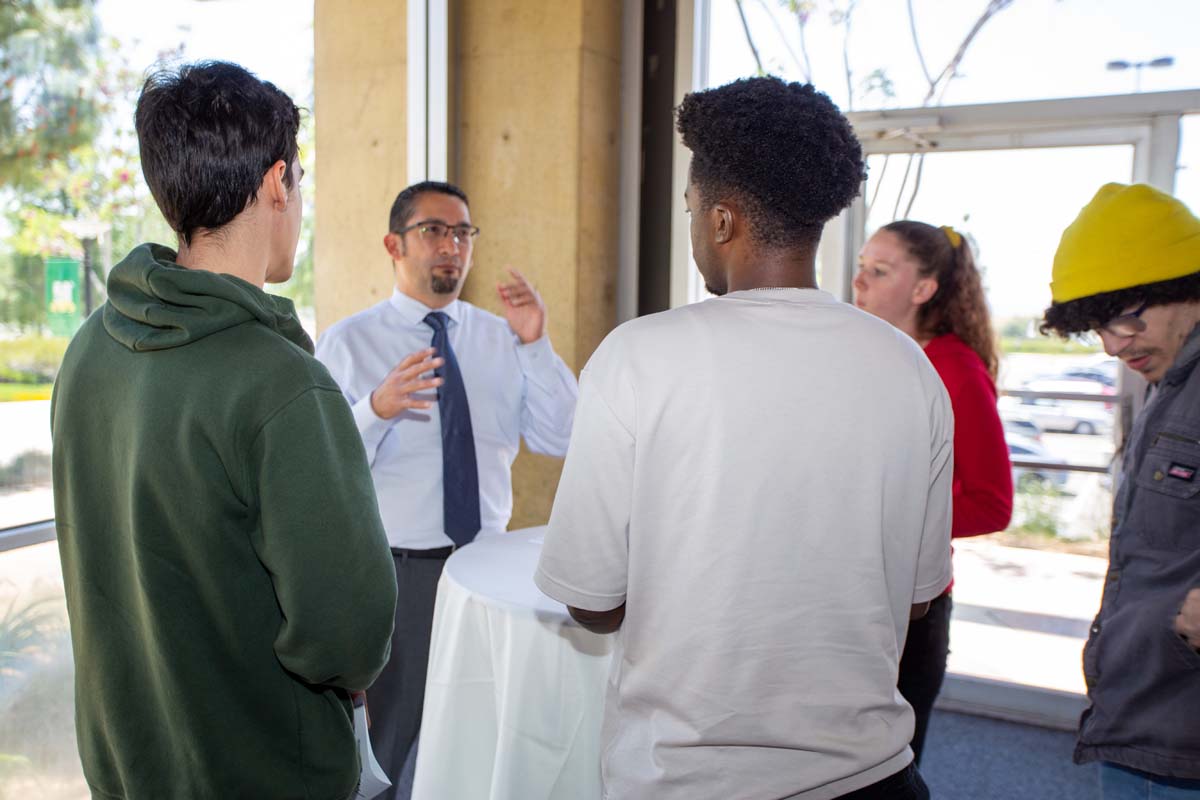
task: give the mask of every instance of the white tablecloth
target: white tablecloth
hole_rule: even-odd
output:
[[[599,742],[604,696],[612,649],[611,637],[592,634],[571,621],[564,607],[541,593],[532,581],[545,528],[533,528],[481,538],[451,555],[438,587],[423,717],[412,800],[587,800],[600,799]]]

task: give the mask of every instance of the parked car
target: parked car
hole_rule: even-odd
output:
[[[1062,491],[1067,483],[1068,475],[1066,471],[1040,468],[1036,466],[1013,466],[1012,471],[1013,484],[1017,491],[1026,492],[1033,490],[1052,488]],[[1060,460],[1052,457],[1038,441],[1016,434],[1006,435],[1010,459],[1051,464]]]
[[[1041,443],[1042,430],[1028,413],[1018,408],[1001,409],[1000,415],[1006,438],[1010,435],[1021,436]]]
[[[1099,383],[1115,392],[1117,379],[1115,370],[1109,371],[1099,367],[1077,367],[1066,369],[1055,378],[1066,380],[1084,380]]]
[[[1089,435],[1098,434],[1110,434],[1112,430],[1114,410],[1112,403],[1081,400],[1064,400],[1052,398],[1009,398],[1001,405],[1002,409],[1012,409],[1014,399],[1017,406],[1029,416],[1042,431],[1053,432],[1066,432]],[[1023,388],[1029,391],[1105,395],[1113,395],[1113,390],[1098,382],[1085,380],[1059,380],[1039,379],[1028,382]]]
[[[1106,356],[1100,356],[1081,364],[1063,370],[1061,376],[1068,379],[1084,379],[1098,382],[1115,391],[1117,383],[1119,368],[1119,363],[1117,359]]]

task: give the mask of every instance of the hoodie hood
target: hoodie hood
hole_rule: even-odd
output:
[[[142,244],[111,270],[107,283],[108,300],[102,310],[104,327],[112,338],[133,351],[163,350],[182,346],[223,330],[255,320],[312,354],[314,345],[300,324],[291,300],[272,295],[237,277],[181,267],[175,262],[177,252],[158,244]]]

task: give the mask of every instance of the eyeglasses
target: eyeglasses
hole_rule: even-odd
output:
[[[479,235],[480,231],[478,227],[464,224],[458,225],[448,225],[447,223],[435,220],[422,220],[394,232],[398,235],[402,235],[415,229],[422,240],[432,243],[441,242],[446,236],[452,236],[455,243],[462,245],[470,245],[475,237]]]
[[[1135,310],[1112,318],[1105,324],[1098,326],[1097,330],[1106,332],[1116,337],[1128,338],[1145,331],[1147,324],[1140,318],[1149,305],[1149,301],[1143,303]]]

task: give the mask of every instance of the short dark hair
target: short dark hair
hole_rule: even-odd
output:
[[[772,76],[738,80],[718,88],[687,94],[677,110],[677,126],[685,145],[692,151],[691,179],[699,191],[700,208],[707,209],[726,196],[741,202],[750,220],[752,237],[764,246],[811,244],[819,238],[822,225],[841,211],[859,194],[865,173],[861,147],[849,123],[830,99],[811,85],[783,81]]]
[[[421,194],[431,192],[449,195],[456,197],[469,207],[468,197],[462,189],[452,183],[437,181],[423,181],[407,187],[398,194],[391,208],[389,215],[389,232],[397,232],[404,227],[411,215],[417,199]]]
[[[292,182],[290,167],[296,156],[300,111],[284,92],[234,63],[206,61],[152,73],[145,81],[134,113],[143,173],[155,200],[167,221],[187,245],[197,229],[217,230],[231,221],[253,201],[267,170],[280,159],[290,166],[283,179],[290,189]]]
[[[1143,305],[1154,306],[1200,301],[1200,271],[1182,277],[1105,292],[1059,303],[1053,303],[1044,313],[1044,318],[1038,329],[1044,334],[1055,333],[1064,337],[1102,326],[1131,307]]]

